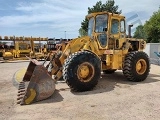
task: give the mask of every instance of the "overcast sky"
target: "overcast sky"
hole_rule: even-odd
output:
[[[4,35],[11,36],[32,36],[34,37],[65,38],[65,30],[66,32],[66,38],[75,38],[79,35],[78,31],[81,25],[81,21],[83,21],[88,10],[88,7],[93,7],[91,6],[95,5],[98,0],[64,0],[0,0],[0,36],[6,36]],[[127,16],[127,24],[133,23],[136,26],[140,24],[144,24],[145,21],[149,19],[153,12],[158,10],[160,4],[160,0],[143,0],[139,1],[133,0],[115,0],[116,5],[119,5],[119,10],[122,10],[122,14]],[[102,0],[103,4],[107,0]]]

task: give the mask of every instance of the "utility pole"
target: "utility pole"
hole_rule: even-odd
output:
[[[64,31],[65,33],[65,40],[66,38],[66,31]]]

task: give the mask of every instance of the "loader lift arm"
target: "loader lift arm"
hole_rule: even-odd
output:
[[[67,75],[66,71],[63,75],[64,68],[65,70],[66,68],[67,67],[62,65],[66,65],[67,61],[70,62],[69,60],[71,59],[70,56],[74,57],[80,55],[80,56],[84,57],[87,56],[83,54],[86,54],[96,58],[96,61],[99,60],[96,67],[100,69],[100,62],[99,57],[95,54],[91,52],[92,47],[93,49],[93,51],[98,51],[91,43],[90,37],[85,37],[83,38],[78,38],[69,42],[64,48],[63,43],[61,46],[57,51],[52,57],[52,58],[46,67],[42,64],[41,64],[36,60],[34,60],[30,59],[30,62],[25,75],[22,82],[19,84],[18,99],[17,98],[19,104],[23,105],[26,104],[30,104],[33,102],[39,101],[44,99],[47,98],[52,95],[55,89],[55,82],[59,80],[62,76],[64,76],[66,77]],[[88,65],[84,64],[83,66],[82,64],[82,70],[85,66],[88,71],[92,68],[93,69],[92,65],[86,64]],[[25,82],[26,82],[29,81],[26,91],[27,92],[24,92],[25,86]],[[86,89],[90,89],[98,83],[96,82],[89,88]],[[50,65],[51,65],[51,71],[48,70]],[[99,79],[97,78],[93,78],[97,81]],[[94,69],[93,71],[92,69],[92,75],[93,73]],[[89,66],[88,69],[86,66]],[[82,49],[83,47],[83,51],[81,51]],[[52,79],[52,75],[54,75],[53,77]],[[87,75],[83,75],[83,77],[85,76]],[[81,74],[82,72],[78,73]],[[63,52],[61,51],[62,49],[63,51]],[[74,55],[76,54],[78,54],[78,55]],[[78,59],[78,58],[79,57],[75,58]],[[92,77],[94,76],[89,76]],[[83,82],[86,83],[88,82]]]

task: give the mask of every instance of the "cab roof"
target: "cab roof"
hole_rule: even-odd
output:
[[[97,12],[91,13],[87,15],[86,16],[87,20],[88,19],[92,17],[95,17],[96,15],[107,14],[110,16],[118,17],[121,18],[125,18],[125,16],[118,14],[112,13],[105,11],[103,12]]]

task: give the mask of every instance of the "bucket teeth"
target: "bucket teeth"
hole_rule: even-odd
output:
[[[25,85],[25,83],[19,83],[19,85]]]
[[[21,102],[21,100],[17,100],[17,104],[20,104]]]
[[[21,98],[21,100],[17,100],[17,104],[24,105],[24,102],[22,100]]]
[[[22,101],[21,100],[20,105],[23,105],[26,104]]]
[[[22,85],[26,86],[25,85],[24,81],[22,84],[22,82],[18,85],[20,86],[24,86]]]
[[[18,84],[25,84],[25,82],[23,81]]]
[[[19,85],[19,87],[22,87],[26,85],[21,84],[23,85]]]
[[[23,95],[19,96],[18,96],[17,100],[19,100],[23,98],[25,96]]]
[[[21,92],[16,95],[18,96],[25,95],[25,92]]]
[[[23,98],[25,94],[25,81],[24,83],[23,81],[19,83],[18,91],[17,98],[17,104],[21,104]]]
[[[22,82],[19,83],[18,92],[17,97],[18,95],[17,102],[18,104],[23,105],[27,105],[38,101],[43,100],[49,97],[54,93],[55,89],[55,82],[52,78],[45,66],[37,61],[31,59],[31,60],[24,76]]]
[[[25,89],[25,83],[24,82],[20,82],[18,90]]]
[[[18,93],[23,92],[25,92],[25,89],[22,89],[18,90]]]
[[[25,89],[25,86],[21,86],[23,87],[19,87],[18,90]]]
[[[25,83],[20,83],[19,86],[25,85]]]

